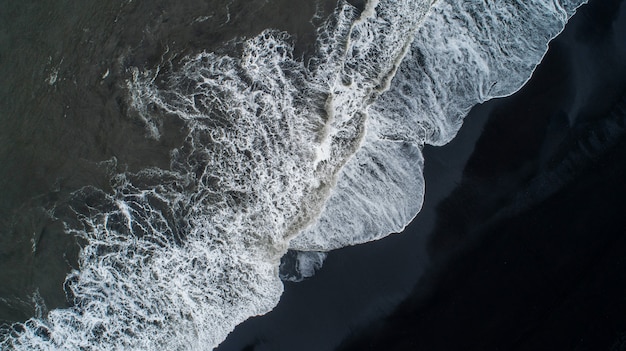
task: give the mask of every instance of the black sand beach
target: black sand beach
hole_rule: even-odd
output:
[[[528,84],[515,95],[485,103],[472,110],[458,136],[449,144],[441,148],[425,147],[426,198],[423,210],[401,235],[393,235],[377,242],[331,252],[323,268],[312,278],[299,284],[288,284],[278,308],[265,316],[254,318],[239,326],[217,350],[626,350],[626,175],[626,123],[626,8],[621,1],[593,1],[582,7],[555,42]]]
[[[574,17],[556,40],[526,86],[514,95],[475,106],[455,139],[443,147],[424,147],[426,191],[423,209],[404,231],[378,241],[332,251],[316,275],[299,283],[284,282],[285,290],[275,310],[240,323],[216,351],[445,350],[626,350],[626,117],[626,6],[622,0],[590,0]],[[152,2],[0,2],[0,68],[4,81],[0,90],[0,336],[23,332],[26,327],[14,323],[43,317],[55,308],[69,310],[76,306],[66,276],[78,270],[84,241],[67,232],[66,224],[89,227],[79,220],[111,217],[112,226],[99,233],[123,233],[127,222],[135,240],[132,222],[128,204],[136,204],[119,191],[115,202],[105,196],[116,186],[113,175],[126,175],[153,167],[170,170],[189,128],[181,118],[163,118],[161,139],[150,138],[128,95],[133,72],[172,74],[183,56],[207,50],[233,54],[242,49],[233,38],[251,38],[267,27],[292,33],[295,57],[308,58],[312,53],[316,26],[337,4],[332,0],[198,2],[189,0],[174,3],[160,0]],[[141,321],[136,331],[162,323],[188,332],[180,335],[198,337],[198,324],[177,309],[187,304],[149,309],[163,320]],[[102,335],[138,340],[128,331],[106,334],[101,326],[86,326],[86,339],[99,342]],[[131,284],[95,289],[106,305],[118,293],[139,285]],[[143,290],[136,295],[147,298],[135,304],[120,300],[143,314],[156,299]],[[175,240],[184,240],[187,217],[174,224]],[[45,326],[31,334],[53,348]],[[236,294],[251,291],[243,286],[222,303],[237,303]],[[179,275],[193,280],[196,260],[188,260],[192,269]],[[106,272],[110,277],[128,268],[120,265]],[[158,275],[145,271],[149,289]],[[157,296],[174,282],[161,282]],[[139,183],[150,191],[163,184]],[[361,11],[366,1],[350,0]],[[226,319],[224,310],[207,312]],[[192,327],[184,329],[163,315]],[[89,196],[76,191],[100,189]],[[149,112],[161,117],[152,104]],[[163,214],[162,203],[153,208]]]

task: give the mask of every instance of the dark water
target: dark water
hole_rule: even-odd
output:
[[[79,245],[73,237],[64,233],[62,225],[45,215],[50,208],[67,201],[71,192],[88,185],[108,190],[111,175],[121,170],[134,171],[152,166],[168,168],[170,160],[170,150],[181,143],[181,125],[171,120],[165,121],[163,137],[158,140],[147,138],[145,127],[128,108],[126,81],[130,76],[129,68],[150,69],[173,53],[182,56],[204,50],[214,50],[233,38],[254,36],[267,27],[292,32],[297,39],[295,55],[305,55],[311,48],[315,26],[311,20],[316,11],[323,17],[336,6],[332,1],[231,1],[227,4],[221,1],[146,2],[66,1],[1,1],[0,6],[0,90],[0,282],[0,321],[23,321],[35,314],[34,293],[40,295],[49,309],[67,305],[62,285],[67,273],[75,268]]]
[[[592,350],[594,340],[604,347],[618,343],[626,328],[618,312],[624,311],[620,254],[626,226],[618,220],[626,210],[623,201],[623,136],[607,132],[614,124],[623,129],[626,40],[624,7],[619,1],[595,1],[579,13],[553,47],[527,89],[510,98],[475,107],[460,135],[444,149],[425,148],[427,200],[423,211],[405,233],[360,247],[342,249],[330,254],[323,269],[313,278],[297,284],[289,283],[278,307],[266,316],[254,318],[237,328],[218,350],[331,350],[342,344],[345,349],[412,350],[417,339],[425,349],[457,349],[463,345],[441,341],[447,330],[468,340],[489,340],[474,347],[510,346],[509,340],[523,338],[525,330],[559,324],[558,319],[569,317],[567,312],[542,318],[555,302],[563,311],[588,301],[589,290],[599,289],[608,300],[601,306],[610,316],[590,312],[575,315],[595,321],[608,332],[584,345]],[[69,306],[63,284],[67,273],[78,268],[77,259],[81,241],[64,232],[62,210],[58,221],[46,213],[72,201],[71,193],[87,185],[108,191],[112,174],[154,166],[168,169],[171,149],[181,144],[185,126],[173,119],[165,119],[160,140],[148,138],[145,126],[129,105],[125,83],[131,76],[131,68],[152,69],[161,62],[203,50],[240,50],[232,38],[251,37],[269,27],[287,31],[296,37],[295,55],[307,56],[312,50],[317,10],[322,18],[333,10],[335,1],[183,1],[176,2],[30,1],[0,3],[0,235],[0,322],[21,321],[47,313],[41,310]],[[520,274],[535,275],[545,267],[536,263],[534,271],[500,270],[498,252],[515,249],[517,241],[507,242],[509,236],[521,241],[526,250],[509,260],[522,268],[530,257],[562,257],[546,277],[533,285],[503,278]],[[475,305],[463,297],[474,278],[482,287],[469,291],[477,301],[499,298],[485,293],[508,283],[510,296],[526,287],[534,292],[500,304],[521,304],[521,308],[504,310],[513,315],[523,315],[526,308],[540,309],[515,325],[508,316],[485,313],[490,304]],[[564,276],[564,287],[544,299],[535,291],[556,288],[545,282],[556,276]],[[552,237],[546,252],[540,251],[543,235],[527,238],[522,225],[535,222],[526,230]],[[504,336],[494,341],[487,336],[503,331],[489,325],[508,321]],[[558,332],[565,337],[582,331],[574,321],[572,327]],[[601,276],[571,294],[577,287],[576,281]],[[591,217],[569,226],[563,225],[583,216]],[[458,331],[470,324],[477,326],[465,334]],[[588,235],[599,231],[597,243]],[[490,282],[491,270],[500,284]],[[523,345],[534,346],[540,336]],[[434,262],[426,271],[427,257]],[[362,9],[364,2],[351,2]],[[569,246],[558,243],[573,240]]]

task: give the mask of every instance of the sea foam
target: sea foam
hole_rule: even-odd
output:
[[[340,171],[337,183],[318,220],[291,242],[291,248],[304,251],[311,250],[325,251],[378,239],[394,232],[401,232],[421,208],[425,190],[422,173],[423,165],[421,148],[424,144],[444,145],[455,136],[471,107],[492,98],[510,95],[516,91],[527,81],[547,50],[549,41],[561,32],[568,20],[584,1],[468,1],[440,0],[433,6],[414,36],[411,46],[398,69],[388,90],[369,107],[363,145]]]
[[[362,13],[344,1],[319,29],[317,53],[305,63],[293,58],[291,37],[273,29],[241,42],[241,52],[230,55],[202,52],[162,64],[150,71],[131,70],[127,83],[130,104],[152,138],[161,138],[164,118],[183,121],[184,143],[171,151],[169,168],[119,173],[111,179],[112,192],[90,187],[75,192],[71,201],[54,212],[65,223],[67,231],[83,239],[78,270],[69,275],[65,285],[72,308],[51,310],[47,316],[14,325],[0,336],[2,350],[205,350],[215,348],[235,326],[251,316],[269,312],[278,302],[283,288],[278,272],[281,258],[289,248],[307,251],[323,251],[373,240],[402,229],[420,210],[424,193],[422,145],[442,145],[453,137],[473,104],[514,92],[524,83],[546,50],[546,43],[559,32],[581,1],[497,1],[486,3],[441,1],[385,1],[369,1]],[[319,267],[325,255],[315,253],[294,259],[307,276]]]

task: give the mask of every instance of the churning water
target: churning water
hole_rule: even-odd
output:
[[[67,305],[49,306],[34,281],[25,284],[32,302],[19,295],[19,283],[4,289],[1,302],[11,311],[32,305],[34,317],[0,330],[0,346],[9,350],[208,350],[217,346],[235,326],[251,316],[266,313],[278,303],[283,289],[279,267],[288,249],[296,250],[295,269],[306,277],[322,264],[325,251],[374,240],[402,230],[420,210],[425,189],[421,148],[425,144],[442,145],[453,139],[470,107],[491,98],[511,94],[524,84],[547,49],[547,44],[563,27],[583,0],[476,1],[440,0],[375,1],[331,4],[320,1],[294,5],[255,1],[249,4],[185,1],[175,6],[162,3],[138,4],[130,1],[111,4],[95,3],[72,9],[68,3],[51,5],[27,4],[20,10],[3,3],[3,24],[25,7],[30,18],[19,17],[3,30],[2,71],[10,84],[3,85],[2,154],[5,164],[1,185],[9,194],[3,204],[2,269],[7,272],[21,266],[44,269],[54,252],[44,247],[51,237],[63,243],[57,253],[73,269],[63,278]]]

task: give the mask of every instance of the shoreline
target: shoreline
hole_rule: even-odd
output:
[[[503,263],[488,262],[522,245],[541,248],[546,235],[552,235],[554,250],[544,253],[556,264],[569,265],[571,275],[585,267],[572,263],[577,255],[560,257],[560,243],[565,251],[578,245],[593,247],[594,215],[599,219],[608,203],[602,195],[587,200],[598,209],[591,213],[584,204],[573,205],[577,199],[586,199],[597,185],[604,196],[618,196],[614,175],[624,171],[617,160],[610,160],[609,151],[600,159],[614,166],[604,174],[583,173],[551,194],[537,194],[537,203],[531,197],[523,208],[517,199],[532,179],[536,179],[578,141],[580,130],[596,117],[604,118],[620,94],[619,87],[626,83],[626,67],[616,70],[600,63],[606,58],[592,52],[612,53],[617,63],[625,49],[605,39],[620,35],[619,28],[624,28],[624,5],[617,11],[620,1],[593,2],[579,9],[560,37],[550,44],[551,48],[527,85],[512,96],[491,100],[473,108],[456,138],[443,147],[424,148],[426,191],[423,209],[401,234],[363,245],[331,251],[321,270],[313,277],[300,283],[287,283],[280,304],[267,315],[250,319],[239,326],[216,350],[335,350],[343,341],[342,350],[362,350],[365,344],[372,350],[410,350],[416,342],[423,349],[456,349],[468,338],[483,338],[485,347],[507,342],[506,337],[515,338],[515,315],[488,314],[473,301],[463,300],[463,294],[468,292],[488,306],[489,298],[516,296],[524,287],[514,276],[541,274],[541,265],[523,270],[526,260],[532,262],[532,248]],[[568,244],[567,230],[541,231],[541,227],[566,228],[569,223],[590,213],[576,239]],[[511,328],[504,338],[495,338],[494,330],[484,329],[488,316]],[[617,238],[611,228],[621,225],[618,217],[608,216],[604,239]],[[480,270],[500,272],[494,282],[479,274]],[[578,289],[562,306],[570,306],[585,291]],[[544,289],[551,281],[540,280],[526,289]],[[511,208],[511,215],[493,217],[503,206]],[[602,262],[586,261],[599,267],[618,257],[614,254]],[[532,301],[520,297],[519,303],[532,311]],[[610,346],[620,335],[597,341]],[[528,347],[541,338],[545,334],[538,333],[536,339],[528,339]],[[553,315],[553,326],[557,317],[567,318],[566,312]],[[596,249],[580,252],[582,256],[600,252]],[[578,105],[588,95],[588,107]],[[624,247],[623,240],[615,241],[615,248]],[[598,95],[601,85],[612,88]],[[570,204],[569,211],[558,210],[564,204]],[[567,330],[561,329],[561,337],[568,338]],[[619,329],[618,320],[614,319],[613,329]],[[448,339],[457,340],[460,344],[446,343]],[[615,148],[613,159],[622,152]],[[518,289],[507,290],[506,283]],[[474,331],[463,335],[463,328]],[[544,217],[543,212],[552,213],[552,217]],[[586,72],[591,65],[596,72]],[[483,226],[485,219],[493,224]],[[625,206],[621,201],[614,206]]]

